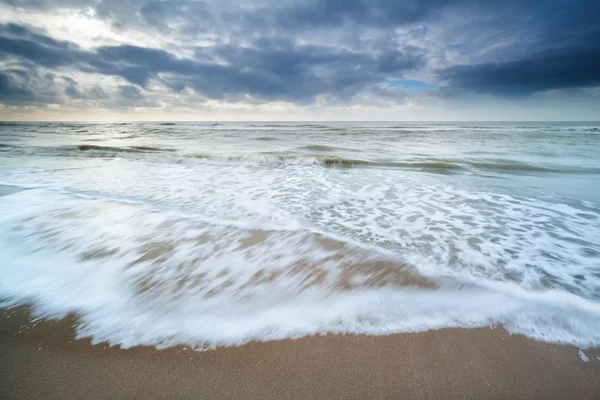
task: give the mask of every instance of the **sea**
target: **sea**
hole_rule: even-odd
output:
[[[497,327],[541,341],[570,344],[583,348],[600,346],[600,122],[435,123],[409,122],[37,123],[0,123],[0,181],[5,195],[0,198],[0,307],[28,305],[38,319],[78,315],[77,336],[126,348],[141,345],[163,348],[181,344],[199,350],[312,335],[347,334],[385,335],[445,328]]]

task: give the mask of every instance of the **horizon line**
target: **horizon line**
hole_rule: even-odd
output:
[[[575,120],[558,119],[554,120],[77,120],[75,119],[71,120],[67,119],[63,120],[4,120],[0,119],[0,124],[7,123],[435,123],[470,123],[474,122],[483,123],[511,123],[515,122],[524,123],[549,122],[579,122],[600,123],[600,119],[596,120],[587,119]]]

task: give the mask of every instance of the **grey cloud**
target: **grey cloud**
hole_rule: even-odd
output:
[[[109,99],[108,93],[107,95],[102,88],[97,85],[91,85],[83,87],[75,83],[70,83],[65,89],[65,93],[68,97],[72,99],[93,100],[104,100]]]
[[[309,27],[338,26],[349,22],[357,24],[377,26],[396,26],[423,20],[433,14],[437,13],[444,7],[458,1],[446,0],[407,0],[403,1],[385,0],[311,0],[307,1],[283,2],[283,6],[277,7],[275,18],[281,26],[300,26]]]
[[[353,99],[353,103],[359,104],[364,106],[387,107],[391,105],[405,104],[409,101],[410,97],[406,92],[399,88],[374,85],[370,87],[358,95]]]
[[[196,30],[205,30],[214,25],[214,16],[206,2],[199,1],[173,0],[168,2],[164,1],[150,1],[140,7],[139,12],[145,22],[151,25],[159,28],[165,31],[170,31],[169,23],[173,21],[184,21],[192,19],[200,24],[196,23]]]
[[[25,88],[18,85],[11,76],[10,74],[4,73],[0,73],[0,102],[11,104],[16,104],[23,103],[31,101],[35,99],[35,94],[29,90]]]
[[[11,24],[0,26],[0,54],[6,54],[19,57],[45,67],[56,67],[74,64],[84,58],[84,53],[80,52],[75,48],[67,43],[56,41],[49,37],[36,34],[24,27]]]
[[[553,89],[561,89],[600,85],[600,49],[589,49],[575,48],[543,52],[531,56],[527,58],[502,63],[455,66],[440,72],[440,76],[452,89],[465,89],[476,92],[496,94],[508,97],[528,95],[537,92]]]
[[[139,100],[143,98],[143,94],[141,93],[140,89],[132,85],[120,85],[119,88],[119,92],[121,97],[125,99],[134,100]]]
[[[231,101],[262,101],[283,100],[301,104],[312,103],[318,95],[348,103],[366,92],[372,98],[400,102],[406,101],[405,95],[381,85],[389,78],[398,79],[416,71],[438,78],[444,92],[459,96],[467,92],[486,93],[505,97],[524,96],[541,91],[599,85],[600,26],[596,16],[600,8],[598,0],[508,0],[501,2],[490,0],[279,0],[243,1],[145,0],[120,1],[48,0],[6,1],[2,3],[29,9],[43,9],[51,13],[54,8],[82,10],[93,6],[98,17],[113,26],[157,32],[188,53],[195,51],[194,57],[179,58],[172,49],[148,48],[128,45],[106,46],[85,50],[72,43],[56,40],[33,28],[12,24],[0,25],[0,62],[21,65],[23,72],[36,69],[76,71],[121,77],[129,83],[119,88],[117,95],[132,102],[158,94],[151,89],[157,84],[170,92],[195,91],[199,97]],[[22,89],[21,98],[48,93],[20,85],[24,78],[4,72],[3,92]],[[452,37],[439,37],[440,46],[422,41],[429,30],[445,33],[449,15],[458,20]],[[464,44],[460,62],[449,57],[453,37],[461,37]],[[72,100],[94,95],[72,85],[63,90]],[[195,40],[205,33],[212,34],[216,44],[198,48]],[[396,33],[397,26],[406,28]]]
[[[93,51],[84,51],[71,44],[54,42],[49,37],[39,41],[26,39],[33,36],[22,26],[24,40],[0,35],[0,52],[32,62],[41,67],[69,67],[88,72],[119,76],[136,85],[146,88],[151,80],[162,81],[161,75],[165,75],[168,87],[182,89],[187,86],[207,97],[215,99],[239,99],[250,96],[260,100],[284,100],[296,102],[311,102],[319,93],[347,99],[368,86],[382,80],[388,75],[401,76],[405,71],[418,67],[422,62],[421,55],[394,51],[379,55],[359,53],[327,46],[295,45],[290,42],[256,42],[254,47],[245,48],[227,45],[196,49],[197,59],[180,59],[164,50],[138,47],[129,45],[100,47]],[[68,93],[72,98],[79,94],[70,88]]]
[[[61,103],[61,89],[57,80],[57,76],[51,73],[39,73],[35,70],[17,69],[6,69],[0,72],[0,102],[5,104],[14,105],[30,105],[56,103]]]

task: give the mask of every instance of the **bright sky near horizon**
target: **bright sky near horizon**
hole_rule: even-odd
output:
[[[596,0],[534,0],[530,1],[454,0],[181,0],[0,0],[0,120],[423,120],[600,120],[600,2]]]

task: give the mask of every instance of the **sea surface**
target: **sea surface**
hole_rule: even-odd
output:
[[[540,340],[587,347],[600,345],[600,123],[252,123],[0,123],[0,184],[13,188],[0,198],[0,297],[2,307],[31,304],[39,318],[59,318],[71,312],[79,315],[78,336],[125,347],[144,345],[163,347],[180,344],[199,349],[328,333],[357,333],[379,335],[453,327],[499,327]]]

